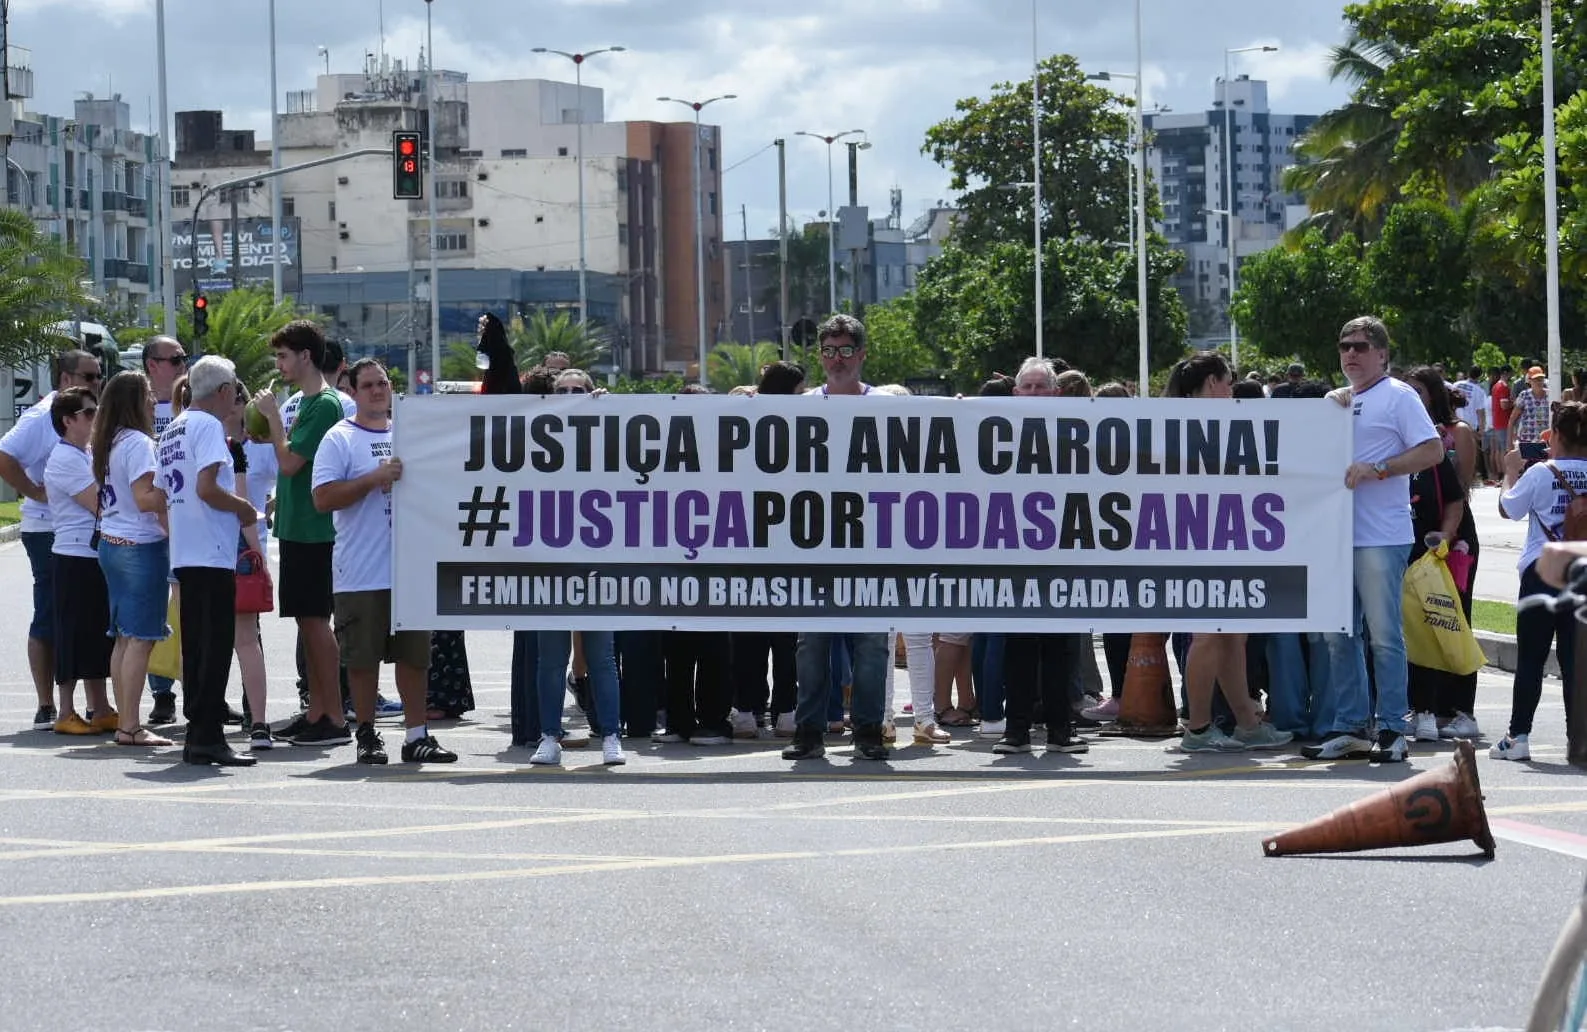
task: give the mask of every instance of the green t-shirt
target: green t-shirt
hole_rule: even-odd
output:
[[[335,533],[331,514],[316,511],[312,498],[312,477],[314,457],[326,432],[345,417],[339,395],[334,387],[327,385],[320,393],[302,398],[288,440],[289,450],[305,459],[305,465],[294,475],[278,474],[276,519],[274,533],[279,540],[301,543],[326,543],[334,541]]]

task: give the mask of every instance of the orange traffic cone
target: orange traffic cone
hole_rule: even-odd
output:
[[[1119,713],[1114,722],[1097,733],[1107,735],[1138,737],[1169,737],[1178,734],[1178,712],[1174,703],[1171,678],[1168,671],[1166,650],[1167,634],[1137,633],[1132,636]]]
[[[1264,841],[1265,855],[1341,852],[1434,844],[1470,838],[1488,858],[1494,857],[1495,845],[1484,810],[1473,745],[1463,740],[1457,743],[1454,761],[1440,770],[1425,772],[1303,825]]]

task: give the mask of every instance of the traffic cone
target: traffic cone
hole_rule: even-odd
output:
[[[1166,648],[1168,635],[1151,633],[1137,633],[1132,636],[1119,712],[1113,723],[1099,730],[1098,734],[1134,737],[1170,737],[1178,734],[1178,713],[1173,699],[1172,682],[1168,671]]]
[[[1496,847],[1485,813],[1473,746],[1463,739],[1457,743],[1453,762],[1438,770],[1424,772],[1306,824],[1263,841],[1267,856],[1313,853],[1326,853],[1425,845],[1469,838],[1491,859]]]

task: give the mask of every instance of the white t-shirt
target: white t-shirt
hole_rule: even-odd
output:
[[[358,592],[391,589],[391,492],[375,489],[350,507],[332,513],[336,533],[333,551],[333,593]],[[391,430],[371,430],[352,420],[344,420],[327,431],[315,456],[311,483],[314,488],[330,483],[355,479],[376,469],[380,462],[392,456]]]
[[[75,496],[85,490],[96,486],[89,452],[62,440],[56,444],[47,462],[43,477],[49,500],[50,517],[54,532],[53,554],[93,559],[97,554],[90,545],[95,525],[95,513],[81,505]]]
[[[1455,415],[1475,428],[1486,429],[1491,426],[1491,420],[1486,418],[1491,406],[1491,401],[1487,388],[1483,385],[1464,378],[1453,386],[1466,400],[1466,406],[1456,410]]]
[[[174,418],[172,411],[172,401],[155,401],[154,434],[157,440]]]
[[[233,461],[222,424],[212,414],[189,408],[173,419],[159,440],[160,483],[167,496],[168,522],[171,533],[171,564],[173,569],[196,567],[235,569],[240,522],[235,514],[214,508],[198,496],[199,476],[205,470],[216,465],[216,483],[222,491],[235,491]]]
[[[158,477],[159,470],[154,439],[140,431],[125,428],[118,432],[112,444],[107,479],[101,486],[101,531],[104,536],[119,538],[141,544],[160,541],[166,537],[156,513],[139,511],[130,485],[148,473]]]
[[[1539,463],[1527,469],[1511,489],[1503,493],[1500,502],[1503,514],[1513,520],[1528,519],[1528,534],[1517,567],[1523,572],[1539,558],[1546,543],[1552,539],[1544,531],[1545,524],[1556,535],[1560,534],[1569,500],[1567,492],[1560,488],[1547,463]],[[1574,490],[1580,494],[1587,494],[1587,459],[1561,458],[1552,460]]]
[[[302,401],[302,391],[297,391],[291,395],[281,409],[281,413],[284,432],[289,435]],[[350,396],[338,389],[337,393],[346,419],[353,419],[356,414],[356,401]]]
[[[1387,376],[1353,397],[1354,427],[1354,461],[1360,463],[1383,462],[1429,440],[1440,438],[1415,389],[1401,381]],[[1359,547],[1410,545],[1415,539],[1409,501],[1408,477],[1403,475],[1364,481],[1354,489],[1354,546]]]
[[[46,465],[55,446],[62,438],[55,432],[51,416],[51,407],[56,394],[52,392],[23,412],[12,427],[0,440],[0,450],[14,458],[22,468],[27,477],[35,483],[42,483]],[[21,533],[48,532],[52,530],[50,506],[25,497],[21,503]]]

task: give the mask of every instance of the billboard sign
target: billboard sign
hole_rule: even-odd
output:
[[[268,218],[247,217],[238,219],[235,228],[229,218],[206,219],[200,222],[195,242],[191,219],[173,223],[171,251],[178,290],[184,294],[194,292],[194,265],[197,269],[197,288],[207,293],[219,293],[231,288],[234,243],[241,284],[251,286],[273,284],[273,264],[278,261],[282,264],[284,290],[293,294],[301,290],[301,225],[298,217],[286,217],[281,220],[281,239],[272,241],[272,221]]]

